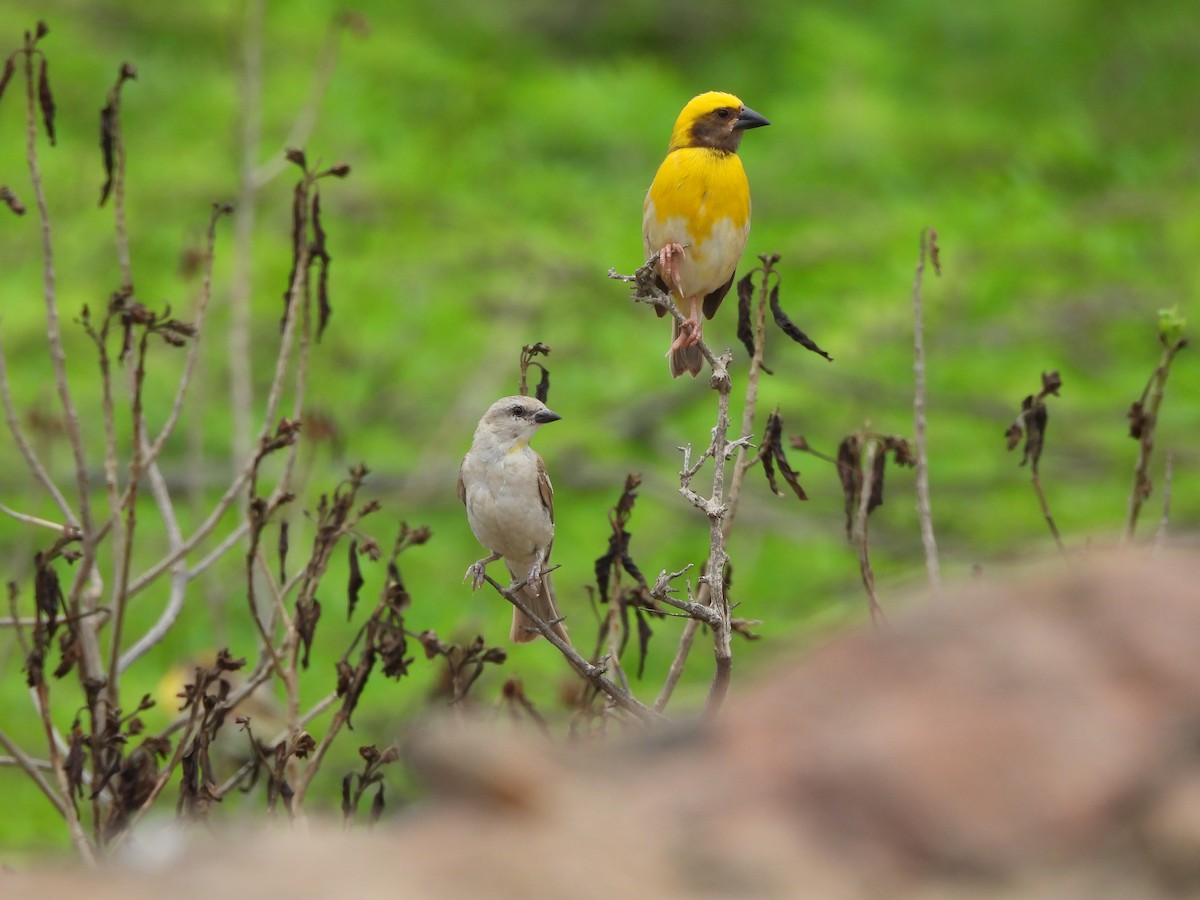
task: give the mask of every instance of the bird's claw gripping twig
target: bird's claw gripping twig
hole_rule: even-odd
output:
[[[701,324],[693,318],[686,318],[680,323],[678,332],[669,349],[668,354],[697,345],[701,339]]]
[[[679,280],[679,259],[685,254],[685,249],[681,244],[672,242],[665,245],[659,250],[658,256],[660,273],[669,287],[678,290]]]
[[[464,581],[470,579],[472,590],[477,590],[484,583],[486,575],[486,566],[490,563],[500,558],[500,555],[494,553],[471,564],[467,569],[464,575]]]
[[[540,559],[534,562],[530,569],[526,579],[526,586],[531,594],[536,597],[540,594],[541,590],[542,564]]]

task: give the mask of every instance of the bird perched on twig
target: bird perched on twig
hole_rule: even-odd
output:
[[[466,574],[475,590],[483,583],[486,565],[502,557],[513,580],[526,582],[516,595],[563,640],[569,640],[557,608],[551,579],[547,567],[554,535],[553,489],[541,457],[528,444],[540,426],[562,418],[534,397],[517,395],[496,400],[479,421],[470,449],[461,463],[457,495],[464,502],[471,531],[491,554],[469,566]],[[515,642],[530,642],[540,635],[528,617],[515,608],[510,638]]]
[[[644,203],[643,230],[646,261],[657,258],[657,272],[660,289],[672,293],[686,319],[682,327],[674,322],[672,343],[668,353],[673,378],[687,371],[695,378],[705,361],[696,346],[701,338],[700,308],[711,319],[730,287],[749,234],[751,205],[748,181],[737,152],[744,130],[769,125],[768,120],[743,104],[735,95],[712,91],[693,98],[680,113],[673,129],[667,154],[650,187]]]

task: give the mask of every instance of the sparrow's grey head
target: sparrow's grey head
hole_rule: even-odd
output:
[[[516,395],[499,399],[488,409],[480,423],[480,428],[488,430],[495,437],[503,441],[516,441],[527,442],[541,425],[557,420],[562,417],[548,408],[535,397]]]

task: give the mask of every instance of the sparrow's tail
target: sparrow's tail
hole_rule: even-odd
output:
[[[543,621],[551,624],[551,628],[563,641],[570,643],[565,624],[559,620],[561,616],[557,608],[552,581],[549,574],[542,575],[540,592],[535,596],[527,585],[521,589],[518,596],[531,611]],[[527,616],[515,607],[510,637],[514,643],[530,642],[541,636],[541,633]]]
[[[674,348],[674,342],[679,337],[680,331],[679,322],[673,322],[672,348],[668,353],[670,370],[673,378],[677,378],[686,372],[691,374],[693,378],[699,374],[704,364],[704,358],[698,346],[694,345],[682,348]]]

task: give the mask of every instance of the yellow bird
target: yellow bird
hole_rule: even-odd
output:
[[[711,319],[730,287],[749,234],[751,205],[748,181],[737,151],[744,130],[770,124],[766,118],[744,105],[735,95],[712,91],[695,97],[685,106],[674,125],[667,154],[650,187],[644,203],[643,230],[646,261],[657,259],[658,286],[672,294],[687,320],[682,327],[674,322],[673,339],[668,354],[672,377],[688,372],[695,378],[703,366],[704,359],[697,347],[702,335],[700,309]]]

